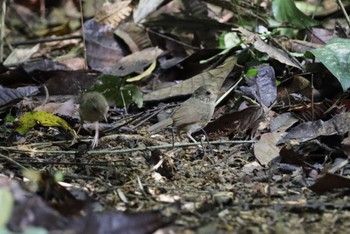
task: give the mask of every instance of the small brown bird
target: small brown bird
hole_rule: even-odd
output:
[[[82,125],[84,121],[93,122],[95,122],[95,134],[94,139],[92,143],[92,148],[96,147],[98,145],[99,131],[99,126],[98,121],[100,121],[104,119],[106,120],[106,115],[109,109],[109,106],[104,96],[101,94],[97,92],[88,92],[82,96],[80,100],[79,113],[81,121],[81,125]],[[81,129],[79,128],[78,132]]]
[[[170,116],[170,117],[148,128],[148,132],[156,132],[170,125],[176,128],[178,134],[181,131],[185,131],[188,137],[194,142],[196,142],[194,138],[190,135],[194,132],[203,128],[211,119],[214,112],[215,106],[215,102],[217,98],[217,91],[213,86],[209,85],[204,85],[196,89],[192,96],[184,102],[177,108],[174,111]]]

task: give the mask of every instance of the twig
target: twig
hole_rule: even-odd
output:
[[[50,95],[49,97],[49,91],[46,85],[44,83],[42,86],[43,90],[44,88],[45,94],[45,98],[43,102],[42,102],[40,106],[41,106],[41,107],[46,105],[48,103]]]
[[[220,97],[217,101],[216,99],[215,106],[219,106],[217,105],[220,104],[222,100],[228,96],[232,91],[234,89],[235,89],[242,80],[244,78],[243,74],[236,83],[231,87],[222,95]]]
[[[81,13],[80,15],[81,31],[81,36],[83,37],[84,53],[85,68],[89,67],[88,66],[87,56],[86,47],[85,35],[84,24],[83,13],[84,15],[83,8],[84,10],[82,0],[79,1]]]
[[[346,19],[346,21],[349,27],[350,27],[350,19],[347,13],[341,0],[339,0],[337,1],[339,6],[340,6],[343,13]]]
[[[6,7],[6,0],[2,0],[1,3],[1,22],[0,39],[0,62],[3,62],[3,52],[4,44],[5,28],[5,23]]]
[[[123,160],[108,160],[100,161],[97,163],[92,163],[72,162],[64,162],[44,161],[30,161],[20,158],[16,158],[14,159],[10,159],[18,163],[41,165],[53,165],[72,166],[81,166],[100,167],[109,167],[111,164],[112,163],[115,165],[124,165],[126,164],[121,161]],[[132,165],[128,165],[128,167],[133,167]],[[29,160],[33,160],[32,158]],[[7,160],[7,159],[8,158],[4,159]]]
[[[2,154],[0,154],[0,157],[3,158],[13,164],[17,166],[21,169],[23,170],[28,169],[22,165],[14,160]]]
[[[176,147],[188,147],[202,144],[200,142],[194,143],[195,142],[190,142],[188,143],[167,144],[155,146],[126,149],[109,150],[103,149],[105,150],[92,150],[87,152],[87,154],[91,155],[96,154],[112,154],[127,153],[139,151],[149,151],[157,149],[164,149]],[[53,155],[58,154],[64,154],[68,155],[69,154],[73,155],[77,152],[72,150],[70,151],[53,151],[39,150],[31,149],[33,150],[25,149],[20,149],[16,147],[10,147],[0,146],[0,149],[11,152],[24,153],[49,154]],[[251,140],[246,140],[242,141],[211,141],[210,144],[214,145],[233,144],[254,143],[257,141]]]
[[[170,105],[168,104],[165,105],[161,108],[153,113],[149,116],[143,120],[141,121],[133,127],[131,129],[133,130],[137,128],[150,119],[154,116],[161,112],[162,111]]]
[[[62,36],[52,37],[42,38],[31,40],[21,41],[10,43],[14,46],[28,45],[42,43],[55,41],[59,41],[75,39],[82,39],[82,35],[69,35],[67,36]]]
[[[152,33],[157,35],[161,37],[166,39],[175,43],[191,49],[196,50],[200,50],[200,48],[199,47],[195,47],[191,45],[187,44],[183,42],[170,37],[156,31],[148,28],[145,29],[145,30]]]

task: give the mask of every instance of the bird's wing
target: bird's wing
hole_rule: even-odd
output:
[[[156,132],[172,124],[173,122],[174,121],[170,118],[168,118],[155,124],[151,126],[146,130],[149,132]]]
[[[201,114],[197,111],[195,111],[196,107],[190,106],[184,105],[186,106],[181,106],[173,113],[172,117],[174,124],[175,127],[177,127],[181,126],[195,123],[201,120]]]

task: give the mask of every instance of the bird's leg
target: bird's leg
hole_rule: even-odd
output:
[[[205,136],[207,140],[209,147],[210,152],[213,154],[213,150],[210,144],[209,139],[207,134],[203,128],[201,128],[201,129]],[[204,154],[204,157],[207,158],[207,159],[213,166],[215,163],[208,155]],[[203,148],[203,152],[205,153],[205,151]]]
[[[201,129],[204,134],[208,144],[210,152],[213,153],[213,149],[210,143],[209,138],[206,132],[202,127]]]
[[[192,137],[191,132],[187,132],[186,135],[187,133],[188,138],[194,142],[195,143],[199,143]]]
[[[172,146],[174,149],[175,145],[174,147],[175,143],[175,136],[174,129],[172,126],[171,130],[172,128],[171,133],[172,131]]]
[[[98,146],[99,130],[99,122],[97,121],[93,124],[95,124],[95,134],[92,144],[92,148],[96,148],[94,147]]]

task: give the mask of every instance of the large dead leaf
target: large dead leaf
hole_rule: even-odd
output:
[[[316,180],[316,182],[311,186],[308,188],[315,192],[325,192],[330,191],[336,189],[346,188],[349,189],[350,187],[350,180],[348,177],[344,177],[339,175],[328,173]]]
[[[74,101],[73,99],[69,99],[69,100],[63,103],[48,103],[44,105],[39,106],[33,110],[37,111],[44,111],[55,114],[63,116],[73,116],[74,112]]]
[[[118,233],[151,234],[159,228],[168,224],[169,220],[163,216],[160,212],[156,211],[133,213],[126,213],[118,211],[93,212],[88,207],[88,201],[82,201],[85,203],[84,211],[84,215],[75,214],[63,212],[54,208],[56,206],[50,206],[48,202],[44,200],[36,194],[28,192],[21,188],[19,184],[14,181],[4,177],[0,179],[1,189],[6,189],[6,191],[10,191],[15,203],[11,213],[11,216],[7,224],[8,229],[15,232],[24,232],[33,226],[43,228],[50,232],[69,233],[95,233],[99,234],[110,233]],[[62,194],[57,198],[65,200],[67,195],[74,201],[73,195],[65,189],[65,194]],[[69,211],[70,208],[76,204],[67,203],[61,206]],[[64,188],[57,189],[57,187],[53,189],[58,192]],[[75,199],[76,203],[83,202],[80,200]],[[46,187],[49,190],[54,188]],[[50,180],[57,186],[58,184]]]
[[[112,28],[108,26],[102,24],[93,19],[84,22],[84,33],[86,44],[86,50],[88,63],[91,68],[100,71],[107,73],[112,69],[116,62],[125,56],[120,45],[115,39],[111,32]]]
[[[141,74],[142,73],[152,64],[163,51],[160,49],[152,47],[138,52],[135,52],[129,55],[124,57],[118,61],[117,65],[116,65],[111,69],[110,73],[116,76],[120,76],[121,77],[129,75],[133,73]]]
[[[240,88],[243,92],[252,96],[267,107],[268,107],[273,103],[277,96],[276,80],[275,73],[273,67],[272,67],[268,65],[262,65],[258,67],[258,72],[257,77],[248,77],[246,80],[246,84],[247,82],[248,86],[241,86]]]
[[[266,133],[261,136],[261,137],[258,142],[254,144],[254,154],[259,163],[263,165],[267,165],[270,161],[279,156],[279,152],[280,150],[278,146],[276,146],[276,144],[283,134],[284,133]]]
[[[299,121],[299,120],[292,115],[292,113],[288,112],[287,112],[280,115],[279,115],[270,121],[270,128],[271,132],[280,131],[278,132],[283,132]]]
[[[348,132],[350,128],[350,112],[346,112],[334,116],[331,120],[325,121],[320,120],[307,122],[299,125],[293,128],[289,131],[287,135],[278,142],[279,144],[284,143],[291,140],[295,140],[301,142],[302,142],[316,138],[320,136],[328,136],[338,134],[344,134]]]
[[[14,49],[11,53],[6,59],[3,64],[6,66],[10,66],[23,63],[30,59],[31,56],[38,51],[40,47],[39,44],[37,44],[31,48],[23,49]]]
[[[284,64],[295,67],[301,70],[302,70],[302,67],[286,53],[276,48],[271,46],[263,41],[264,40],[260,39],[259,35],[253,33],[241,27],[237,30],[247,37],[247,42],[253,44],[254,48],[261,52],[268,54],[271,57],[275,59]]]
[[[37,94],[39,92],[38,87],[32,87],[30,86],[26,87],[22,87],[15,89],[7,88],[0,85],[0,110],[5,108],[12,104],[13,104],[21,100],[25,97]]]
[[[225,63],[216,68],[206,71],[180,83],[166,88],[154,91],[148,94],[144,95],[144,101],[148,101],[163,100],[174,96],[187,95],[192,94],[194,90],[195,90],[200,86],[206,84],[210,84],[215,86],[219,89],[227,76],[231,71],[236,63],[237,59],[236,57],[229,57],[225,62]]]
[[[209,123],[203,130],[208,134],[209,138],[213,139],[217,139],[224,136],[227,136],[233,133],[244,132],[249,129],[253,128],[257,125],[258,121],[262,115],[263,111],[261,107],[252,106],[237,112],[229,113],[222,116],[214,121]],[[197,134],[192,134],[195,135]]]

